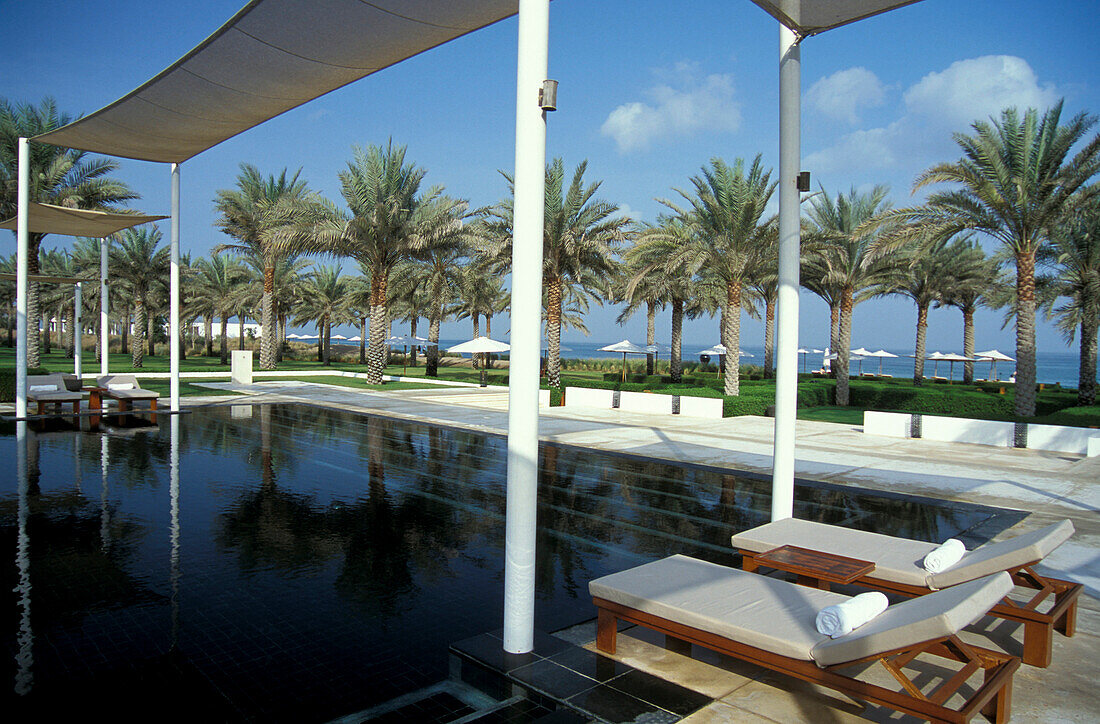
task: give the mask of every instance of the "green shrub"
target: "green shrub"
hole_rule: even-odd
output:
[[[1007,417],[1013,415],[1013,399],[1009,396],[995,396],[973,390],[961,389],[957,387],[944,389],[938,385],[906,388],[864,384],[851,386],[850,406],[865,409],[986,418],[995,417]]]
[[[564,388],[560,387],[550,388],[550,406],[553,407],[562,406],[564,403]]]
[[[746,415],[756,415],[761,416],[765,414],[767,406],[774,403],[769,398],[754,396],[723,396],[723,417],[730,417]]]
[[[11,402],[15,401],[16,373],[16,369],[0,369],[0,402]],[[50,374],[49,370],[45,368],[28,368],[27,375],[41,375]]]

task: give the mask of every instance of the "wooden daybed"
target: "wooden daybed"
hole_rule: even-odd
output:
[[[615,653],[618,620],[628,621],[702,647],[844,693],[852,697],[935,722],[968,722],[978,711],[997,724],[1010,719],[1012,678],[1020,660],[1003,653],[967,645],[956,636],[959,630],[981,617],[1012,588],[1010,577],[1002,573],[889,607],[883,614],[845,636],[833,640],[816,632],[813,623],[818,610],[848,597],[677,555],[592,581],[589,588],[598,611],[597,649],[611,654]],[[937,656],[962,665],[928,694],[902,670],[918,657]],[[901,686],[900,692],[858,678],[862,671],[844,673],[851,666],[879,661]],[[949,703],[957,692],[965,701],[950,707]],[[968,685],[968,681],[981,670],[982,681]],[[965,684],[974,691],[967,698]]]

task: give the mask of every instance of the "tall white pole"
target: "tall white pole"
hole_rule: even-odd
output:
[[[549,0],[520,0],[519,8],[512,271],[511,334],[507,460],[507,501],[505,563],[504,649],[511,653],[526,653],[533,649],[535,581],[536,514],[538,465],[538,409],[545,176],[546,119],[539,103],[539,92],[548,70]]]
[[[101,304],[100,315],[100,345],[101,351],[100,374],[105,376],[109,374],[109,313],[108,304],[109,300],[107,279],[108,275],[108,264],[109,238],[104,236],[101,240],[100,257],[100,300]]]
[[[180,357],[179,330],[180,280],[179,276],[180,198],[180,175],[179,164],[173,163],[171,167],[171,221],[170,244],[170,317],[169,329],[170,345],[170,370],[171,376],[170,385],[171,411],[178,411],[180,407],[179,401]]]
[[[73,329],[74,351],[74,374],[80,379],[82,372],[82,359],[83,355],[82,338],[82,331],[83,331],[81,318],[82,304],[82,285],[79,281],[75,286],[74,295],[74,308]]]
[[[780,86],[779,245],[776,388],[771,521],[785,519],[793,516],[793,492],[798,355],[800,229],[799,192],[796,185],[800,164],[800,53],[799,40],[792,30],[780,24]]]
[[[17,334],[16,347],[16,417],[21,418],[25,417],[27,412],[26,382],[27,374],[28,341],[27,336],[28,280],[29,210],[29,177],[30,167],[28,138],[20,137],[18,141],[17,239],[17,291],[16,314]]]

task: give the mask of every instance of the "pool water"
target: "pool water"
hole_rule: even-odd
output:
[[[5,614],[2,706],[21,720],[109,712],[117,719],[142,718],[320,722],[370,707],[447,678],[447,644],[500,627],[503,590],[505,439],[497,436],[300,405],[210,406],[147,428],[29,433],[25,484],[18,480],[13,425],[0,436],[0,458],[8,462],[0,476],[0,598]],[[733,565],[730,534],[766,522],[770,506],[769,479],[558,446],[543,446],[541,454],[536,618],[539,629],[553,631],[594,617],[586,583],[593,578],[676,552]],[[926,540],[955,536],[977,545],[1019,519],[1016,512],[817,484],[797,485],[795,516]]]

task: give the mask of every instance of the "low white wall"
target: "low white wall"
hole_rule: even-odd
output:
[[[672,414],[672,397],[669,395],[633,392],[621,392],[619,409],[626,411],[659,414]]]
[[[1010,422],[989,421],[926,415],[921,415],[921,438],[931,440],[991,445],[1001,447],[1013,447],[1015,443],[1015,424]],[[1089,456],[1100,456],[1100,430],[1050,425],[1028,424],[1027,429],[1027,447],[1032,449],[1051,450]],[[905,438],[910,437],[910,415],[906,413],[897,413],[866,411],[864,415],[864,434]]]
[[[239,384],[251,385],[253,380],[253,354],[252,350],[233,350],[231,353],[231,372],[230,377],[232,382]]]
[[[1006,447],[1011,447],[1014,443],[1014,424],[1009,422],[990,421],[923,415],[921,435],[924,439],[953,442],[963,442]]]
[[[550,390],[543,390],[539,389],[539,407],[550,407]]]
[[[614,391],[589,388],[565,387],[565,402],[566,406],[578,406],[602,408],[612,408]]]
[[[1092,456],[1100,454],[1100,450],[1094,453],[1089,452],[1090,440],[1095,439],[1100,443],[1100,430],[1094,429],[1078,428],[1052,425],[1031,424],[1027,425],[1027,443],[1029,448],[1052,450]]]
[[[902,438],[910,438],[911,424],[911,414],[873,411],[864,411],[864,417],[863,430],[865,434]]]
[[[714,418],[723,418],[723,400],[719,398],[711,398],[680,396],[680,415],[697,417]]]

